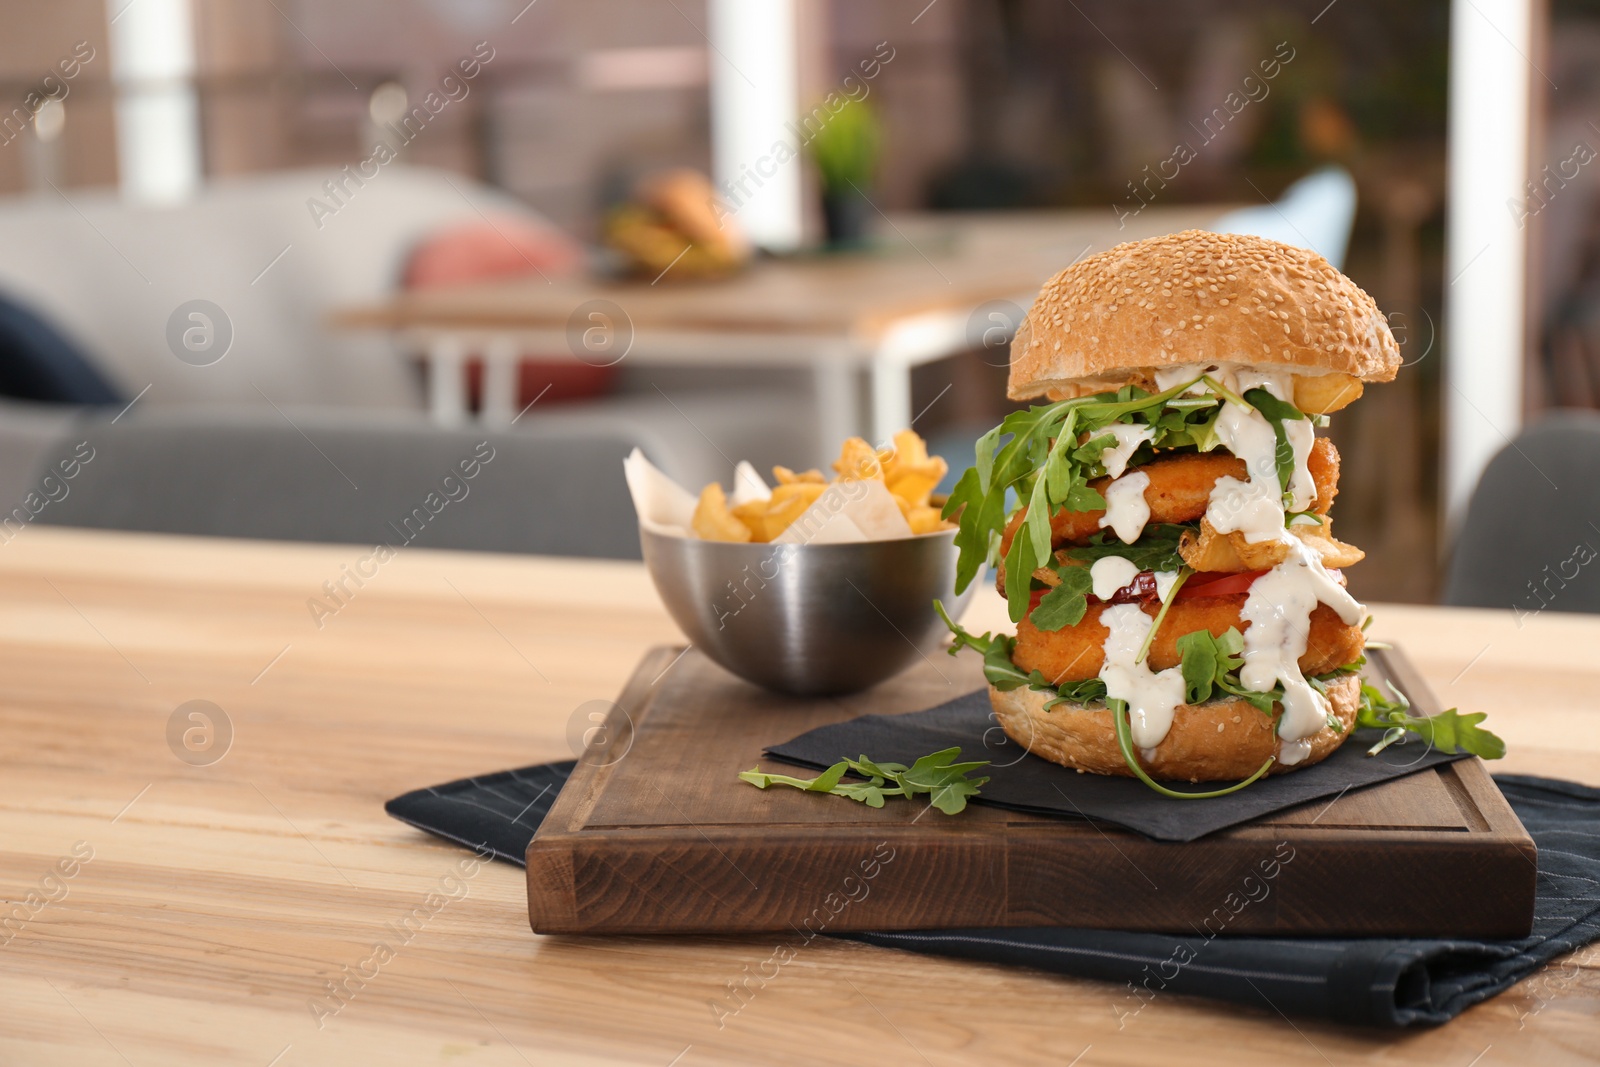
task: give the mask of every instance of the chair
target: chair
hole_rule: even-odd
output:
[[[1513,609],[1521,617],[1541,611],[1600,612],[1600,485],[1594,474],[1600,467],[1600,415],[1571,411],[1548,415],[1499,452],[1485,470],[1471,498],[1447,573],[1443,602],[1452,605]]]
[[[509,432],[439,429],[414,416],[299,410],[193,408],[153,411],[143,419],[82,419],[45,454],[31,483],[48,499],[34,521],[45,524],[202,535],[599,557],[640,558],[636,519],[623,477],[622,459],[636,445],[662,460],[670,474],[675,451],[655,432],[624,416],[554,411],[541,420]],[[14,534],[0,513],[0,539]]]
[[[1337,269],[1342,269],[1357,205],[1356,183],[1348,172],[1338,166],[1329,166],[1316,171],[1292,184],[1275,203],[1238,210],[1216,220],[1210,228],[1215,232],[1253,235],[1316,251]]]

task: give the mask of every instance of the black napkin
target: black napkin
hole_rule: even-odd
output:
[[[1365,752],[1383,736],[1381,730],[1360,731],[1321,763],[1288,774],[1269,776],[1234,794],[1197,801],[1180,801],[1158,795],[1136,779],[1076,773],[1025,752],[998,727],[986,690],[979,690],[923,712],[887,716],[867,715],[816,729],[766,751],[773,759],[817,769],[863,753],[880,762],[912,763],[917,757],[952,747],[961,747],[963,760],[988,759],[993,764],[979,772],[991,778],[975,801],[1026,812],[1083,817],[1113,823],[1163,841],[1191,841],[1218,830],[1325,797],[1330,799],[1347,790],[1396,778],[1464,756],[1446,754],[1417,743],[1393,745],[1371,758]],[[1172,783],[1173,788],[1202,792],[1219,786]]]
[[[1152,999],[1171,991],[1352,1024],[1397,1027],[1444,1022],[1476,1003],[1502,992],[1546,963],[1600,936],[1600,790],[1562,781],[1522,776],[1499,776],[1495,779],[1539,848],[1533,935],[1513,941],[1417,939],[1206,938],[1068,928],[1001,928],[839,935],[879,945],[1035,968],[1115,983],[1115,1006],[1127,1026]],[[528,843],[575,763],[567,761],[473,778],[409,793],[387,803],[388,814],[422,829],[473,848],[488,845],[498,857],[522,865]],[[1554,971],[1548,990],[1553,998],[1571,978]]]
[[[574,761],[562,761],[469,778],[408,793],[385,803],[385,811],[394,818],[477,851],[490,850],[496,858],[524,866],[527,846],[576,765]]]

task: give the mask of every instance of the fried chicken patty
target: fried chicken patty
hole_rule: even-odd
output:
[[[1024,671],[1038,670],[1054,685],[1097,677],[1104,663],[1104,645],[1110,631],[1099,620],[1107,604],[1092,604],[1078,624],[1053,632],[1040,631],[1028,617],[1019,624],[1012,659]],[[1175,644],[1180,636],[1204,629],[1219,637],[1231,627],[1247,633],[1248,625],[1239,616],[1248,594],[1175,600],[1152,642],[1147,661],[1154,671],[1176,666],[1182,661]],[[1320,603],[1311,615],[1307,650],[1297,661],[1304,676],[1323,674],[1355,661],[1363,654],[1364,636],[1359,627],[1345,624],[1331,608]],[[1158,609],[1157,604],[1142,604],[1141,610],[1153,617]]]
[[[1150,509],[1150,523],[1185,523],[1197,521],[1205,514],[1215,482],[1226,475],[1242,480],[1248,477],[1245,462],[1221,449],[1206,453],[1189,453],[1157,459],[1134,469],[1150,476],[1143,496]],[[1317,437],[1306,461],[1317,494],[1311,510],[1325,516],[1336,496],[1340,464],[1339,453],[1328,439]],[[1052,542],[1055,546],[1082,542],[1101,530],[1099,521],[1106,513],[1102,510],[1075,512],[1061,510],[1051,516]],[[1023,506],[1011,517],[1002,537],[1002,556],[1008,549],[1027,512]],[[1112,479],[1104,478],[1093,480],[1090,485],[1102,493]]]

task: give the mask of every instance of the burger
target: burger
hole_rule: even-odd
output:
[[[1166,793],[1159,781],[1241,781],[1212,795],[1324,760],[1350,736],[1363,704],[1364,608],[1347,592],[1344,574],[1364,553],[1335,537],[1330,513],[1338,492],[1340,454],[1318,430],[1373,382],[1393,380],[1402,361],[1395,340],[1370,296],[1314,252],[1251,236],[1190,231],[1121,245],[1070,266],[1046,282],[1012,341],[1008,396],[1044,402],[1012,414],[978,442],[976,463],[959,480],[944,513],[959,522],[958,590],[992,564],[1017,634],[976,637],[957,627],[954,651],[969,645],[983,654],[993,712],[1008,736],[1034,754],[1083,772],[1136,776]]]
[[[604,224],[604,239],[634,274],[661,280],[670,268],[672,281],[726,277],[744,267],[752,254],[751,246],[732,214],[704,174],[682,167],[650,175],[639,183],[631,200],[611,210]]]

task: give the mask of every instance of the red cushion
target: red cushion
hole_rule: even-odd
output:
[[[403,274],[403,285],[408,291],[525,275],[555,277],[576,271],[582,263],[580,246],[554,227],[515,217],[502,216],[490,220],[460,224],[428,237],[410,253]],[[518,371],[518,409],[539,397],[540,403],[597,396],[608,392],[617,371],[612,367],[594,367],[569,357],[523,359]],[[466,369],[470,404],[476,409],[481,406],[482,361],[470,360]]]
[[[426,238],[409,254],[403,275],[403,287],[411,290],[528,274],[552,276],[573,272],[581,264],[581,251],[569,237],[550,226],[511,216],[458,224]]]

